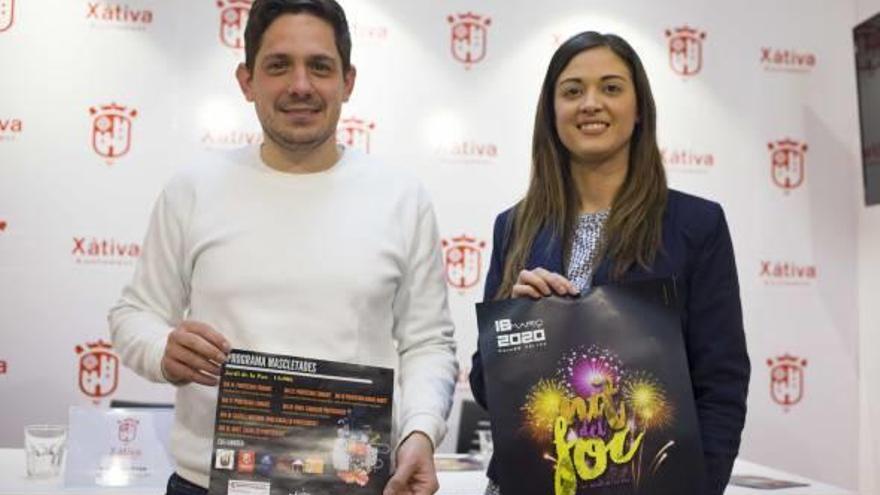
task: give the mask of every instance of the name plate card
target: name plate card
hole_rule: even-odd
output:
[[[164,488],[175,467],[168,448],[168,441],[173,420],[173,409],[102,409],[74,406],[69,411],[68,455],[64,483],[66,487],[101,487]]]

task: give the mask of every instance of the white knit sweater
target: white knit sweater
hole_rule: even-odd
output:
[[[219,155],[216,161],[185,170],[169,183],[156,203],[134,278],[109,316],[113,345],[125,364],[152,381],[164,382],[160,366],[168,332],[183,319],[205,322],[226,336],[233,347],[258,351],[397,368],[395,398],[397,439],[415,430],[424,432],[438,445],[444,435],[457,369],[452,323],[448,310],[436,222],[431,204],[419,182],[401,172],[374,162],[355,150],[345,149],[339,162],[325,172],[297,175],[278,172],[262,163],[257,147]],[[192,384],[177,388],[175,421],[171,443],[180,476],[207,487],[216,402],[216,388]]]

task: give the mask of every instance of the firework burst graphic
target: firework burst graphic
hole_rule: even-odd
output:
[[[542,379],[535,385],[531,389],[522,408],[525,414],[525,427],[530,436],[540,442],[546,441],[552,438],[554,423],[560,412],[561,404],[570,397],[570,392],[563,381],[556,379]]]
[[[588,398],[595,394],[602,393],[607,385],[612,385],[617,389],[623,367],[618,357],[609,351],[594,345],[584,350],[576,350],[564,355],[562,359],[560,372],[564,374],[575,394],[584,398]]]
[[[667,397],[663,388],[655,378],[646,372],[637,372],[623,380],[622,391],[623,397],[629,409],[634,415],[638,425],[644,430],[662,429],[672,423],[674,412],[673,407]]]

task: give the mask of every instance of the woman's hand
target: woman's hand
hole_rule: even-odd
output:
[[[522,270],[512,288],[512,297],[530,297],[534,299],[538,299],[555,294],[562,296],[569,295],[573,296],[579,294],[579,290],[567,279],[561,275],[539,267],[532,270]]]

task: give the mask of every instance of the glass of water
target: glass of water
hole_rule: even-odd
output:
[[[27,475],[32,478],[50,478],[60,475],[62,464],[66,449],[67,433],[67,427],[62,425],[29,425],[24,428]]]

